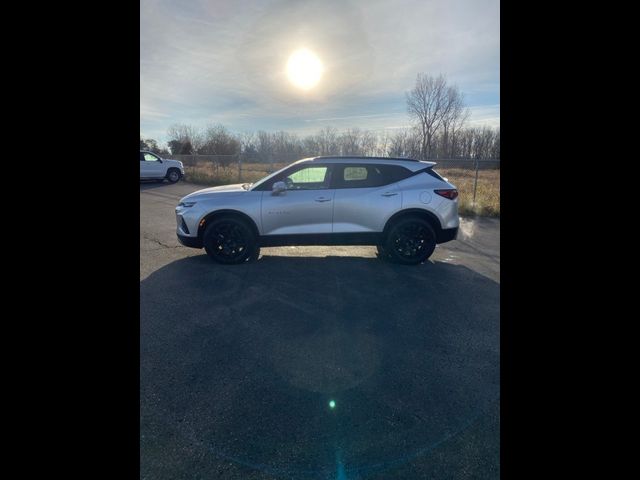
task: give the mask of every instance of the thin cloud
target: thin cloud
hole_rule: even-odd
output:
[[[471,114],[469,121],[469,126],[477,126],[486,125],[492,127],[500,127],[500,107],[499,103],[494,105],[475,106],[470,108]]]
[[[372,114],[370,115],[357,115],[338,117],[323,118],[311,119],[306,119],[305,122],[318,122],[337,121],[350,120],[357,119],[370,118],[387,117],[390,115],[386,114]]]
[[[140,116],[141,120],[152,121],[171,117],[168,113],[162,112],[151,107],[141,105],[140,110]]]
[[[335,122],[341,127],[356,126],[365,129],[392,129],[407,122],[404,94],[413,86],[417,73],[444,74],[464,92],[472,112],[470,123],[499,124],[499,0],[399,0],[393,3],[386,0],[221,0],[214,2],[207,0],[141,0],[140,77],[141,131],[165,131],[168,126],[177,122],[197,124],[222,123],[234,130],[306,131],[314,125]],[[287,56],[301,46],[314,50],[325,64],[325,74],[317,88],[305,94],[291,88],[284,72]]]

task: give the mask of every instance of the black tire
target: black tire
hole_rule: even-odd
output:
[[[234,217],[223,217],[213,221],[207,226],[203,236],[203,245],[210,258],[216,262],[222,264],[238,264],[257,259],[259,255],[260,251],[254,231],[244,220]]]
[[[386,250],[385,249],[384,245],[380,244],[376,245],[377,252],[376,253],[377,258],[387,261],[391,260],[390,256]]]
[[[427,260],[432,254],[436,246],[436,236],[432,227],[427,221],[417,217],[407,217],[399,220],[390,227],[385,239],[382,251],[394,262],[407,265],[419,264]]]
[[[175,168],[172,168],[168,170],[165,178],[171,183],[175,183],[179,181],[180,180],[182,175],[181,174],[180,170]]]

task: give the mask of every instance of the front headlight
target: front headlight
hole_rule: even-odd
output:
[[[178,207],[182,207],[186,208],[194,206],[197,202],[180,202],[178,205]]]

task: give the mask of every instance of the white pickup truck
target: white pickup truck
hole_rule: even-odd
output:
[[[171,183],[177,183],[184,175],[184,164],[180,161],[160,158],[159,156],[151,152],[145,151],[140,151],[140,179],[153,179],[162,181],[166,179]]]

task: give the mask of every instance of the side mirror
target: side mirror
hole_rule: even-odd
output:
[[[274,183],[272,186],[272,195],[277,195],[284,191],[288,190],[287,189],[285,182],[279,181]]]

